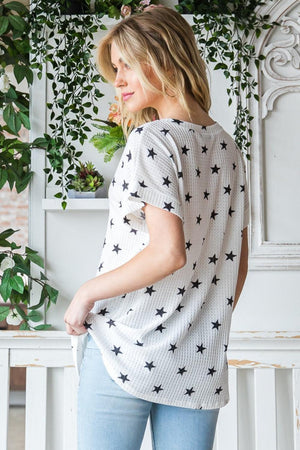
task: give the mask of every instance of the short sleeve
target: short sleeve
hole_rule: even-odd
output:
[[[175,160],[172,145],[167,136],[160,135],[150,128],[144,129],[139,133],[133,130],[129,138],[127,145],[132,155],[133,161],[133,169],[130,178],[127,201],[125,206],[126,214],[136,221],[143,221],[144,217],[142,209],[146,203],[170,212],[177,215],[183,220],[183,214],[182,205],[179,192],[178,171]]]

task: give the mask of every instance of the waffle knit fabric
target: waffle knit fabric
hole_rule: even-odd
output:
[[[102,353],[104,363],[111,377],[121,388],[135,396],[152,402],[195,409],[212,409],[222,407],[229,401],[227,351],[232,311],[239,265],[243,229],[248,225],[248,196],[244,161],[233,140],[218,123],[206,127],[173,119],[163,119],[147,123],[133,130],[130,135],[109,190],[110,211],[106,235],[97,275],[114,269],[131,259],[149,243],[149,237],[143,207],[147,203],[177,215],[183,220],[187,261],[184,267],[151,286],[113,298],[97,301],[87,320],[87,327]]]

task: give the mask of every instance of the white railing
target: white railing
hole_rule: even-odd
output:
[[[284,332],[234,332],[231,337],[228,353],[231,402],[221,410],[216,435],[214,450],[300,450],[300,333]],[[31,332],[9,331],[0,331],[0,450],[7,450],[7,438],[9,403],[9,381],[10,367],[26,367],[26,407],[25,430],[25,450],[76,450],[76,389],[78,381],[72,357],[70,337],[63,332],[57,331]],[[151,444],[149,428],[147,428],[142,450],[151,450]]]

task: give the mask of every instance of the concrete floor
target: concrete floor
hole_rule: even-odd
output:
[[[25,450],[25,406],[10,406],[9,415],[8,439],[8,445],[7,450]]]

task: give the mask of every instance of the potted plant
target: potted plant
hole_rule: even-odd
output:
[[[106,190],[104,184],[104,179],[102,175],[98,172],[92,162],[88,162],[84,163],[80,162],[80,166],[76,170],[76,174],[73,179],[72,184],[73,190],[69,191],[69,197],[82,198],[87,198],[104,197],[106,194]]]

